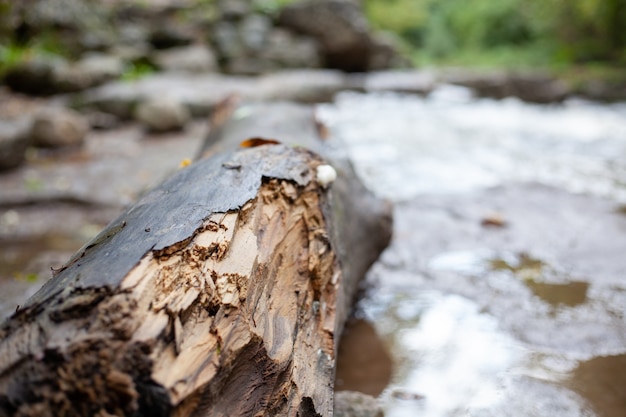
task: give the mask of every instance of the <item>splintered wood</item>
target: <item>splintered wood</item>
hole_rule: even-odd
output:
[[[172,403],[177,405],[179,415],[188,415],[203,397],[205,415],[252,415],[265,411],[267,415],[296,414],[284,409],[290,396],[317,398],[316,372],[328,372],[334,358],[334,299],[339,282],[331,279],[339,270],[327,236],[319,200],[319,189],[312,183],[302,189],[287,181],[271,180],[262,185],[258,197],[236,212],[213,214],[187,245],[173,252],[147,255],[122,283],[122,289],[128,290],[144,314],[137,316],[137,330],[133,332],[133,339],[139,342],[154,339],[157,334],[172,333],[166,342],[162,337],[153,354],[153,379],[170,393]],[[227,379],[213,392],[206,392],[207,383],[218,377]],[[305,358],[316,358],[312,368],[298,369],[295,365]],[[293,386],[293,375],[307,372],[304,386]],[[237,410],[233,408],[232,398],[238,398]],[[253,359],[242,362],[240,358]]]
[[[77,289],[46,301],[47,314],[41,314],[42,308],[26,311],[3,328],[0,349],[0,405],[7,414],[22,416],[150,415],[165,416],[332,416],[332,384],[335,349],[335,306],[341,279],[340,265],[331,245],[323,209],[328,191],[312,180],[304,185],[286,179],[264,178],[256,196],[238,209],[210,214],[188,238],[158,250],[149,250],[115,287]],[[313,157],[304,169],[311,180],[321,161]]]

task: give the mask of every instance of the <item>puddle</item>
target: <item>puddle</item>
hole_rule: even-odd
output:
[[[387,417],[410,416],[417,415],[428,417],[455,415],[464,410],[490,407],[502,400],[502,385],[507,373],[519,360],[520,350],[511,337],[500,331],[496,320],[480,311],[476,304],[462,297],[432,292],[400,295],[378,293],[363,304],[363,314],[373,322],[384,343],[398,362],[393,372],[390,384],[380,397]]]
[[[586,361],[582,361],[572,373],[568,383],[571,388],[585,397],[590,402],[599,417],[624,417],[626,408],[626,354],[620,355],[596,357]]]
[[[361,301],[359,312],[367,321],[360,319],[344,335],[338,361],[337,378],[345,384],[337,390],[350,389],[377,395],[387,417],[513,416],[518,417],[621,417],[626,406],[626,355],[607,356],[583,360],[553,351],[540,352],[526,346],[500,327],[497,318],[485,312],[473,301],[460,296],[437,291],[395,292],[380,288]],[[394,358],[394,368],[389,368],[388,353]]]
[[[498,252],[486,249],[447,252],[438,255],[429,262],[429,267],[434,270],[458,272],[465,275],[484,276],[494,272],[510,274],[518,279],[528,287],[536,297],[555,308],[564,307],[575,307],[586,303],[590,284],[584,281],[572,280],[564,273],[551,266],[545,261],[535,258],[525,253],[516,254],[503,252]]]
[[[574,281],[563,284],[554,284],[537,281],[530,279],[525,281],[525,284],[531,289],[534,294],[545,302],[555,307],[564,306],[573,307],[587,303],[587,294],[589,287],[589,282]]]
[[[390,382],[393,364],[386,347],[378,335],[373,325],[366,320],[358,319],[348,323],[344,331],[338,352],[335,386],[336,391],[359,391],[374,396],[380,395]]]

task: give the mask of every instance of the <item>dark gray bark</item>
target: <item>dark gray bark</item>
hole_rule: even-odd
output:
[[[390,240],[391,220],[390,207],[372,196],[358,181],[347,159],[338,157],[340,146],[320,140],[311,108],[284,104],[243,108],[231,103],[216,111],[213,129],[199,160],[181,170],[137,202],[80,251],[22,308],[3,324],[0,335],[0,415],[37,416],[125,415],[130,416],[332,416],[334,362],[340,333],[350,309],[360,278]],[[237,143],[250,136],[267,136],[307,147],[273,144],[237,150]],[[318,166],[329,164],[337,171],[337,179],[327,184],[318,175]],[[297,129],[297,135],[284,128]]]

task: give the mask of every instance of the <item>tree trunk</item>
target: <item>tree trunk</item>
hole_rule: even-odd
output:
[[[364,189],[347,161],[324,151],[316,130],[311,108],[300,107],[282,117],[299,117],[305,144],[321,153],[323,157],[305,148],[275,144],[232,150],[244,126],[262,125],[263,112],[243,118],[229,118],[235,105],[224,105],[217,114],[204,154],[214,153],[181,170],[142,198],[75,255],[53,278],[1,327],[0,339],[0,415],[33,416],[332,416],[334,363],[339,336],[361,277],[390,239],[390,208]],[[328,163],[339,173],[335,181],[324,175]]]

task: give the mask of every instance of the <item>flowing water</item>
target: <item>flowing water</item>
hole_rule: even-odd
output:
[[[373,191],[396,202],[394,240],[368,275],[369,290],[359,306],[356,322],[347,327],[343,342],[362,351],[339,356],[337,389],[354,389],[377,395],[388,417],[413,416],[441,417],[446,416],[589,416],[614,417],[626,415],[626,127],[626,104],[602,105],[574,100],[558,105],[529,105],[514,99],[501,100],[475,99],[467,89],[445,86],[427,97],[390,94],[370,95],[347,93],[320,109],[320,116],[334,135],[346,142],[359,174]]]

